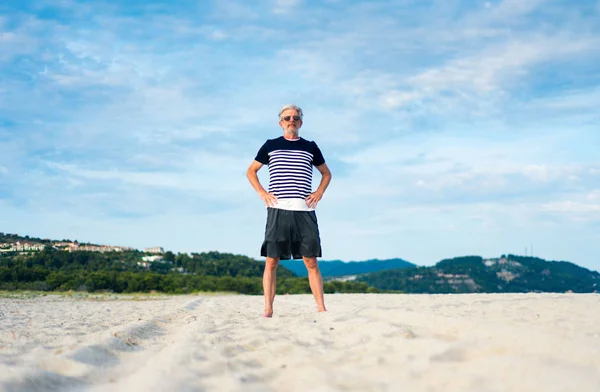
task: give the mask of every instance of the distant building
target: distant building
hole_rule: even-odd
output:
[[[103,252],[121,252],[127,250],[136,250],[133,248],[129,247],[106,245],[102,245],[80,244],[77,241],[73,242],[58,242],[54,243],[54,248],[60,250],[72,252],[77,251]]]
[[[81,244],[76,241],[72,242],[61,241],[52,243],[48,245],[41,243],[31,243],[18,241],[13,243],[0,243],[0,251],[7,252],[11,252],[42,251],[48,246],[57,250],[71,252],[80,251],[103,252],[120,252],[128,250],[134,251],[136,249],[129,247],[105,245],[101,245]],[[151,248],[154,249],[160,249],[162,254],[162,248]]]
[[[485,259],[487,260],[483,260],[484,265],[488,266],[488,267],[492,266],[496,264],[496,260],[490,259]]]
[[[10,244],[6,244],[2,247],[9,249],[3,251],[21,251],[19,252],[28,251],[40,251],[44,249],[46,245],[42,244],[32,244],[24,242],[24,243],[19,242],[15,242],[15,243]]]
[[[150,265],[150,263],[148,262],[143,261],[143,262],[138,261],[137,264],[138,265],[146,269],[149,269]]]
[[[152,256],[144,256],[143,255],[142,260],[149,262],[154,262],[163,261],[163,256],[158,255],[154,255]]]
[[[146,253],[156,253],[160,254],[165,253],[163,248],[161,247],[149,247],[151,248],[147,248],[143,251]]]
[[[77,244],[77,242],[55,242],[54,245],[56,247],[67,247],[72,245],[73,244]]]

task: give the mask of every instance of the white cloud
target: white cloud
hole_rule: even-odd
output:
[[[9,44],[14,43],[12,42],[16,41],[17,36],[14,33],[10,32],[0,32],[0,45]]]
[[[212,3],[214,7],[210,15],[212,20],[213,19],[220,21],[229,21],[242,20],[246,21],[256,19],[261,15],[257,10],[258,9],[245,1],[233,0],[229,0],[227,1],[216,1]]]
[[[411,206],[445,204],[463,205],[470,202],[482,202],[500,205],[517,200],[531,202],[543,196],[545,200],[559,198],[564,192],[589,191],[600,178],[596,172],[600,169],[600,162],[590,163],[574,163],[570,157],[561,156],[553,157],[551,152],[560,147],[562,138],[549,137],[542,142],[537,136],[517,140],[491,142],[485,138],[434,135],[406,137],[374,144],[355,153],[337,157],[348,165],[348,176],[336,180],[337,186],[330,196],[338,202],[360,199],[379,200],[378,205],[400,203]],[[358,188],[352,184],[362,184]]]
[[[2,62],[9,63],[21,55],[28,54],[38,51],[40,47],[38,41],[31,34],[40,32],[41,28],[41,22],[34,18],[30,17],[23,24],[20,28],[9,31],[5,30],[0,32],[0,65]]]
[[[600,104],[600,88],[595,87],[583,90],[580,90],[563,91],[560,95],[534,100],[534,107],[541,110],[550,110],[554,112],[559,111],[566,111],[581,110],[590,111],[597,108]]]
[[[549,211],[568,214],[580,214],[588,219],[598,219],[600,216],[600,203],[595,204],[578,202],[576,201],[566,200],[568,201],[555,202],[544,204],[543,208]],[[595,216],[590,216],[590,214],[595,214]]]
[[[224,32],[220,30],[216,30],[211,33],[210,34],[210,38],[217,41],[223,40],[229,37],[228,36],[225,32]]]
[[[188,161],[191,169],[172,171],[145,171],[105,170],[83,169],[73,165],[48,163],[48,166],[80,179],[95,180],[119,181],[127,184],[151,187],[160,187],[169,188],[175,191],[189,191],[202,192],[203,196],[218,197],[225,193],[247,189],[242,180],[245,169],[249,162],[234,161],[229,157],[221,157],[205,152],[198,152],[198,158]],[[219,171],[213,170],[213,165],[220,167]],[[202,165],[205,162],[211,162],[211,166]],[[179,167],[185,166],[180,162]],[[218,187],[214,186],[218,183]]]
[[[496,6],[491,7],[490,19],[491,19],[497,22],[505,21],[514,22],[518,18],[526,15],[540,8],[541,5],[551,3],[553,0],[504,0]]]
[[[295,14],[298,7],[300,7],[302,0],[274,0],[274,4],[273,13],[278,14]]]
[[[443,100],[445,94],[451,94],[452,98],[462,100],[473,94],[477,96],[484,96],[493,94],[492,99],[502,93],[513,84],[515,80],[524,78],[535,65],[548,60],[585,52],[596,47],[600,41],[596,40],[575,41],[561,37],[551,38],[544,37],[523,42],[516,41],[494,47],[472,56],[456,59],[441,67],[430,69],[406,79],[405,91],[399,90],[403,88],[400,81],[398,87],[381,93],[383,107],[387,109],[405,106],[412,101],[417,101],[424,98],[433,98],[437,100]]]
[[[541,204],[541,209],[545,212],[558,215],[567,221],[582,222],[600,222],[600,189],[596,189],[586,194],[570,194],[566,195],[561,199]]]

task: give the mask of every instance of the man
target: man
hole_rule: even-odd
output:
[[[279,123],[284,135],[274,139],[268,139],[259,150],[254,160],[249,167],[246,174],[251,184],[265,203],[267,210],[267,218],[264,241],[261,247],[261,256],[266,257],[263,279],[263,285],[265,300],[265,317],[272,317],[274,300],[276,289],[276,272],[280,259],[298,259],[302,258],[307,269],[310,287],[317,304],[318,312],[325,312],[322,277],[317,262],[317,257],[321,257],[322,253],[317,219],[315,210],[331,180],[332,175],[317,144],[299,137],[298,133],[303,123],[303,113],[301,108],[295,105],[286,105],[279,112]],[[260,184],[257,173],[264,164],[268,165],[270,178],[268,193]],[[313,165],[323,175],[316,191],[312,193],[312,181]]]

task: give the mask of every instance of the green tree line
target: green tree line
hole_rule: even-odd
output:
[[[164,256],[164,262],[152,262],[149,271],[138,264],[144,254],[138,251],[101,253],[80,251],[68,252],[47,248],[42,251],[25,254],[11,253],[0,255],[0,289],[7,290],[21,289],[51,291],[66,291],[70,290],[91,292],[108,291],[117,293],[148,292],[153,291],[177,294],[197,292],[235,292],[245,294],[262,294],[262,273],[264,264],[244,256],[215,252],[184,254],[174,254],[168,251]],[[278,279],[277,294],[298,294],[311,293],[308,279],[295,276],[292,272],[280,266],[277,273]],[[333,282],[324,282],[324,292],[329,293],[358,293],[378,291],[361,282]]]

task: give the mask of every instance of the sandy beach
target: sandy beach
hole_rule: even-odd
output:
[[[18,298],[0,298],[0,391],[362,391],[600,391],[600,294],[502,294],[422,295],[336,294],[326,296],[327,313],[318,313],[311,295],[288,295],[276,297],[274,318],[262,318],[263,299],[259,296],[221,295],[129,297],[125,296],[34,296]]]

